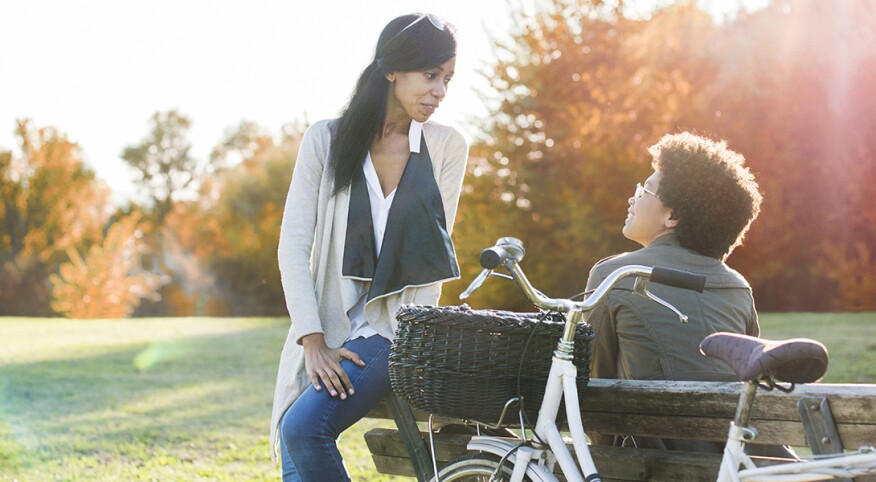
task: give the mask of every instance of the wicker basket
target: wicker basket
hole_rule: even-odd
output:
[[[437,307],[408,305],[401,308],[397,314],[399,325],[389,358],[389,370],[393,390],[415,408],[438,414],[496,425],[507,401],[518,395],[518,372],[522,364],[520,376],[520,394],[524,396],[526,417],[534,424],[542,400],[553,353],[564,330],[564,316],[558,313],[519,313],[485,310],[472,310],[466,305],[455,307]],[[588,383],[593,331],[589,324],[581,323],[576,331],[575,358],[579,396]],[[514,424],[518,420],[515,414],[505,423]],[[527,341],[535,329],[527,347]]]

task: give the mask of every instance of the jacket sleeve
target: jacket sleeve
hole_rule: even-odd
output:
[[[318,123],[310,127],[305,133],[300,145],[285,206],[280,232],[278,251],[278,258],[282,284],[288,311],[291,317],[297,343],[301,343],[301,338],[307,334],[324,332],[319,316],[313,276],[310,265],[315,233],[320,187],[327,154],[328,133],[326,124]]]
[[[760,337],[760,330],[758,314],[754,304],[753,296],[752,294],[751,306],[750,308],[751,312],[749,317],[746,321],[746,334],[751,336]]]
[[[464,137],[455,129],[451,128],[445,145],[444,157],[439,178],[439,184],[445,211],[448,234],[452,234],[455,219],[468,157],[468,145]]]
[[[614,314],[611,304],[613,295],[610,294],[592,310],[586,314],[586,319],[593,328],[595,335],[591,351],[592,356],[591,365],[591,378],[617,378],[618,345]],[[586,288],[587,292],[592,292],[604,278],[599,273],[598,264],[591,269]]]

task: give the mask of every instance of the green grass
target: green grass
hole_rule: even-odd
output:
[[[279,354],[289,325],[284,319],[220,318],[111,320],[88,321],[51,319],[0,318],[0,481],[118,481],[141,480],[176,481],[205,480],[228,481],[279,480],[279,470],[269,458],[268,435],[273,387]],[[392,423],[365,420],[342,437],[341,448],[354,480],[394,480],[377,475],[361,435],[372,427]]]
[[[876,383],[876,313],[774,313],[761,315],[760,320],[763,338],[780,339],[799,337],[811,338],[820,341],[827,347],[830,357],[828,372],[823,381],[827,383]]]
[[[93,321],[48,319],[0,318],[0,481],[126,481],[137,480],[184,481],[197,480],[234,481],[279,480],[279,470],[269,458],[268,431],[275,370],[288,325],[284,319],[250,318],[225,319],[217,318],[110,320]],[[825,382],[876,382],[876,314],[774,314],[761,316],[764,338],[811,337],[823,341],[832,353],[831,367]],[[411,480],[377,475],[361,435],[374,426],[391,426],[389,421],[364,420],[349,430],[339,443],[353,480],[378,481]]]

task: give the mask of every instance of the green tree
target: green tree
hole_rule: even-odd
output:
[[[191,126],[191,119],[175,110],[164,112],[157,112],[150,118],[150,133],[137,144],[126,146],[121,156],[139,175],[137,182],[147,195],[152,203],[153,221],[157,226],[161,226],[165,218],[172,208],[175,199],[195,186],[200,177],[206,170],[208,166],[202,166],[190,153],[191,145],[186,136]]]

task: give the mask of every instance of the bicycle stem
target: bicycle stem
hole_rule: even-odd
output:
[[[574,309],[567,314],[563,335],[558,344],[557,349],[554,354],[557,358],[565,360],[573,360],[574,356],[574,339],[578,324],[584,319],[584,312]]]

